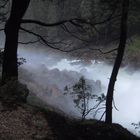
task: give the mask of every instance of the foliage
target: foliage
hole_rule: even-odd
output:
[[[132,39],[132,41],[128,46],[128,51],[131,51],[129,52],[134,53],[138,51],[140,52],[140,38],[138,37],[136,37]]]
[[[82,116],[82,120],[85,120],[86,116],[93,110],[97,108],[100,104],[101,103],[105,100],[105,97],[103,93],[102,95],[98,97],[98,96],[93,94],[92,88],[91,85],[87,84],[86,79],[83,77],[81,77],[78,82],[71,87],[66,86],[64,90],[65,91],[64,95],[68,95],[66,94],[72,95],[74,104],[75,104],[75,108],[76,106],[79,110]],[[92,99],[96,99],[97,103],[98,102],[94,107],[90,107],[89,105],[89,101]]]
[[[133,125],[136,131],[137,129],[139,134],[140,132],[140,122],[136,123],[132,123],[132,127]]]
[[[137,69],[140,65],[140,61],[139,63],[140,57],[140,37],[138,36],[136,36],[132,38],[127,46],[126,51],[124,57],[124,63],[129,65],[132,66],[132,67]]]
[[[22,57],[20,58],[18,58],[18,66],[20,66],[25,63],[26,63],[26,59]]]

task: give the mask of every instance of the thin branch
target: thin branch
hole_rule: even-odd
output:
[[[26,44],[24,45],[32,44],[36,43],[40,41],[40,39],[34,41],[22,42],[20,41],[17,43],[22,44]]]
[[[97,22],[93,23],[90,22],[85,19],[74,18],[72,19],[59,21],[54,23],[46,23],[38,20],[30,19],[22,19],[21,22],[23,24],[28,24],[26,23],[30,24],[28,23],[40,25],[41,26],[50,27],[59,26],[66,23],[70,23],[76,26],[80,26],[78,27],[82,26],[79,24],[87,24],[93,26],[103,24],[109,21],[114,19],[115,18],[119,17],[122,15],[117,15],[113,17],[113,15],[115,11],[115,9],[110,15],[110,16],[102,21]]]
[[[35,36],[39,38],[40,40],[41,41],[46,45],[51,48],[62,52],[71,52],[83,49],[88,49],[96,51],[98,51],[103,54],[111,53],[112,52],[117,50],[118,48],[113,49],[106,52],[104,52],[100,49],[95,49],[91,48],[84,46],[86,47],[80,47],[69,49],[65,49],[59,48],[54,46],[54,43],[49,42],[42,36],[32,31],[26,29],[22,27],[20,27],[20,29],[26,32]],[[70,44],[67,46],[66,47],[68,48],[72,45]]]
[[[80,48],[82,47],[69,49],[65,50],[67,49],[63,49],[56,47],[55,48],[53,44],[52,46],[53,43],[48,42],[44,37],[38,34],[33,32],[33,31],[28,30],[22,27],[20,27],[20,29],[35,36],[41,39],[39,40],[41,41],[46,45],[51,48],[62,52],[71,52],[82,49],[86,49],[84,48]],[[70,43],[67,47],[69,48],[70,44],[71,45]]]
[[[106,112],[105,110],[104,112],[99,120],[101,121]]]
[[[115,104],[115,101],[113,97],[113,102],[114,108],[118,111],[119,111]]]
[[[99,110],[105,109],[105,107],[100,107],[102,108],[98,108],[95,112],[94,117],[96,116]]]
[[[22,18],[21,23],[26,24],[27,23],[36,24],[42,26],[48,27],[59,26],[65,23],[69,23],[67,22],[74,23],[72,21],[76,20],[81,21],[82,21],[82,19],[78,19],[74,18],[76,19],[64,20],[58,22],[52,23],[46,23],[41,21],[30,19],[23,19]]]
[[[92,108],[87,111],[86,114],[87,115],[93,110],[97,108],[103,101],[101,101]]]
[[[66,31],[67,32],[73,37],[84,42],[88,42],[88,41],[77,36],[70,31],[64,23],[63,26],[62,26],[65,32]]]
[[[102,54],[106,54],[111,53],[118,50],[118,47],[105,52],[104,52],[100,49],[98,49],[94,48],[96,49],[89,47],[88,49],[96,51],[98,51]]]

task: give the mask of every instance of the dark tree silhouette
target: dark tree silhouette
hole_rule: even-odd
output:
[[[30,0],[12,0],[12,7],[9,19],[8,20],[6,23],[5,28],[5,32],[6,38],[4,52],[3,68],[2,73],[2,80],[3,84],[6,80],[8,80],[12,78],[18,79],[18,73],[17,56],[18,38],[18,36],[21,20],[24,15],[24,14],[28,7]]]
[[[111,124],[112,122],[112,106],[113,96],[114,88],[116,80],[118,73],[123,57],[125,49],[127,37],[127,23],[129,7],[129,0],[123,0],[122,3],[122,13],[121,22],[120,31],[121,29],[120,36],[120,41],[117,52],[117,56],[115,62],[112,72],[108,87],[106,102],[106,116],[105,121],[106,123]]]
[[[79,19],[77,18],[65,20],[63,21],[59,21],[55,23],[51,23],[47,24],[47,23],[36,20],[28,19],[22,19],[27,9],[30,2],[30,0],[22,0],[18,1],[16,0],[12,0],[12,7],[8,21],[6,23],[5,28],[5,32],[6,38],[4,52],[4,59],[2,68],[2,81],[3,83],[8,80],[12,78],[18,79],[18,75],[17,56],[18,40],[19,30],[23,30],[23,31],[31,34],[35,36],[45,44],[50,47],[54,49],[55,49],[66,52],[70,52],[76,50],[77,50],[77,47],[76,49],[74,48],[65,50],[61,49],[62,48],[55,47],[50,43],[42,36],[32,31],[30,31],[22,27],[21,28],[21,24],[36,24],[41,26],[50,27],[58,26],[62,25],[66,27],[66,22],[75,26],[82,27],[83,24],[87,24],[93,27],[93,28],[97,25],[103,24],[111,20],[113,17],[114,9],[113,12],[105,19],[104,19],[101,21],[93,23],[86,21],[88,20],[83,19]],[[80,48],[82,47],[78,48],[79,49],[82,49]],[[66,47],[69,48],[71,47]]]

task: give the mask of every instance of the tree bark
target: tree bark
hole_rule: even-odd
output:
[[[25,13],[28,7],[30,0],[12,0],[12,7],[11,11],[10,16],[5,26],[5,34],[6,38],[4,52],[3,68],[2,71],[2,82],[4,83],[8,80],[12,78],[17,79],[18,79],[18,74],[17,57],[18,39],[19,28],[20,26],[21,20]]]
[[[120,37],[120,41],[118,49],[117,57],[116,57],[114,65],[111,76],[109,83],[107,94],[106,105],[106,115],[105,122],[109,124],[113,123],[112,122],[112,106],[113,96],[114,88],[116,80],[119,70],[123,57],[125,49],[127,37],[127,24],[128,14],[129,4],[129,0],[123,0],[122,3],[122,12],[121,23],[120,30],[121,28]]]

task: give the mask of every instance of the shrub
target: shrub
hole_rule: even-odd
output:
[[[69,94],[72,95],[74,104],[75,104],[75,106],[80,112],[82,116],[82,120],[85,120],[86,116],[92,111],[98,107],[105,99],[105,97],[103,93],[101,96],[94,95],[92,90],[92,86],[88,84],[87,83],[85,78],[83,77],[81,77],[78,82],[71,87],[66,86],[64,90],[65,93],[63,94],[65,95]],[[89,104],[89,103],[91,99],[97,99],[95,100],[97,103],[94,107],[90,107]]]

